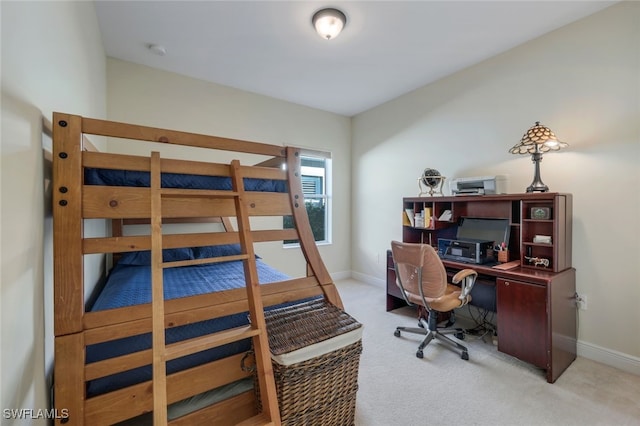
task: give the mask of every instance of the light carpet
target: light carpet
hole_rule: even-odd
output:
[[[385,313],[386,297],[381,286],[349,279],[336,282],[347,312],[364,325],[363,352],[361,357],[356,412],[356,426],[427,425],[640,425],[640,377],[584,358],[578,357],[553,385],[546,382],[544,371],[510,356],[500,353],[492,343],[474,336],[467,336],[465,343],[469,351],[469,361],[462,360],[458,353],[435,341],[425,347],[423,360],[414,356],[421,336],[406,333],[399,337],[392,335],[397,325],[417,326],[415,312],[410,308],[402,308]]]

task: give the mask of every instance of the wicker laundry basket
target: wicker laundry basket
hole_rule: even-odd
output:
[[[362,351],[362,325],[342,310],[320,299],[264,312],[266,321],[282,424],[286,426],[301,425],[343,426],[354,424],[357,383],[360,355]],[[260,405],[259,388],[256,383],[257,400]]]

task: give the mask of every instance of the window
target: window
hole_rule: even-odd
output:
[[[330,210],[331,166],[331,157],[330,153],[312,151],[303,151],[301,158],[301,181],[304,197],[305,205],[314,237],[315,241],[319,243],[331,243]],[[293,228],[293,219],[290,215],[283,218],[283,225],[285,229]],[[297,241],[284,241],[285,245],[297,244]]]

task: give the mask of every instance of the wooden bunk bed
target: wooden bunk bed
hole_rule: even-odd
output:
[[[300,178],[300,151],[293,148],[93,119],[62,113],[53,114],[54,314],[55,354],[54,379],[54,408],[65,414],[55,424],[76,425],[113,424],[153,412],[153,424],[278,424],[279,417],[262,309],[316,297],[342,308],[340,297],[319,255],[306,212]],[[100,304],[102,292],[93,307],[87,307],[85,292],[92,283],[84,283],[84,256],[93,254],[121,259],[114,271],[141,271],[151,278],[144,303]],[[142,156],[96,152],[85,136],[89,135],[200,148],[266,156],[267,160],[255,166],[242,165],[237,159],[228,164],[165,158],[157,152]],[[169,363],[250,339],[255,354],[260,400],[258,405],[253,388],[223,399],[175,419],[168,419],[167,406],[217,389],[226,388],[253,375],[241,367],[247,351],[232,350],[167,370]],[[275,272],[269,283],[258,283],[265,273],[259,271],[253,242],[299,240],[306,264],[306,277],[290,278]],[[200,290],[190,293],[177,284],[178,295],[166,296],[173,282],[168,273],[198,268],[199,276],[210,266],[240,264],[241,285],[219,291]],[[171,337],[171,333],[194,325],[213,324],[233,316],[243,324],[197,337]],[[221,221],[226,232],[166,233],[161,225],[176,222],[202,222]],[[251,216],[293,216],[295,229],[250,229]],[[221,180],[225,189],[187,184],[188,190],[165,182],[165,177],[182,176]],[[84,221],[90,219],[109,220],[112,235],[87,237],[83,232]],[[97,170],[138,176],[138,183],[91,181]],[[129,223],[149,223],[149,235],[126,235],[122,229]],[[246,187],[248,182],[275,182],[278,189],[255,189]],[[106,379],[127,377],[134,370],[143,378],[106,383]],[[137,349],[132,339],[144,336],[149,344]],[[128,350],[115,354],[109,354],[116,342]],[[233,248],[234,252],[211,252],[210,248]],[[104,292],[120,292],[107,281]],[[233,230],[229,217],[236,217],[237,231]]]

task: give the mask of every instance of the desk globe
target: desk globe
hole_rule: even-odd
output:
[[[442,195],[442,188],[444,181],[446,178],[440,174],[440,172],[435,169],[429,168],[425,168],[421,176],[418,180],[418,184],[420,191],[419,196],[427,195],[431,196],[438,195]]]

